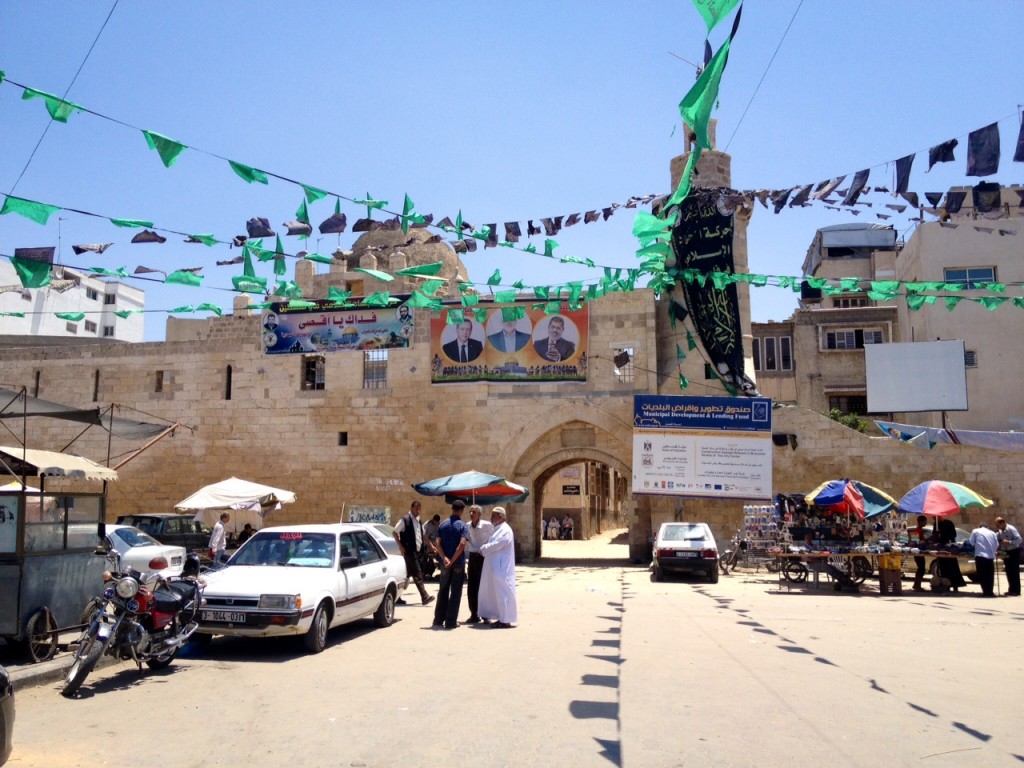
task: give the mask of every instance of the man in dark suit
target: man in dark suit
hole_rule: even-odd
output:
[[[556,315],[550,318],[547,329],[547,338],[536,341],[533,346],[538,355],[551,362],[560,362],[572,356],[575,352],[575,344],[562,338],[565,328],[565,321],[563,317]]]
[[[492,334],[487,337],[492,346],[499,351],[508,353],[520,351],[530,340],[531,336],[527,333],[517,330],[516,322],[502,322],[502,329],[496,333]]]
[[[443,345],[442,349],[446,356],[454,361],[466,363],[474,361],[482,352],[483,344],[478,340],[471,338],[474,323],[470,320],[465,320],[456,326],[456,339]]]

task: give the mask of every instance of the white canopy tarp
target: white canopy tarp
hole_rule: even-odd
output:
[[[0,446],[0,459],[4,464],[16,472],[20,472],[23,464],[29,470],[28,474],[35,476],[52,476],[105,481],[115,481],[119,478],[116,471],[83,457],[51,451],[4,446]]]
[[[263,526],[263,519],[268,513],[282,504],[293,503],[297,496],[292,492],[232,477],[226,480],[203,487],[189,497],[175,505],[175,509],[180,512],[195,512],[195,519],[207,525],[214,525],[223,511],[231,513],[232,529],[240,529],[246,521],[258,528]]]

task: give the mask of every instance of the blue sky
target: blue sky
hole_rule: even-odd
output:
[[[0,192],[113,217],[151,220],[162,228],[227,238],[244,233],[246,219],[263,215],[276,227],[293,218],[303,190],[284,181],[248,185],[209,152],[349,197],[386,199],[396,211],[408,193],[419,212],[464,217],[476,226],[584,212],[638,195],[669,192],[669,161],[684,148],[677,104],[694,82],[693,62],[701,60],[706,27],[690,0],[613,2],[177,2],[89,2],[0,3],[0,69],[16,82],[62,96],[80,71],[66,98],[131,127],[81,113],[51,125],[19,182],[15,183],[50,120],[41,101],[21,101],[21,88],[0,84]],[[918,151],[909,188],[924,193],[979,181],[965,176],[967,133],[999,120],[1004,160],[991,182],[1020,183],[1024,165],[1011,163],[1021,103],[1020,47],[1024,2],[748,0],[719,92],[718,147],[732,154],[733,187],[779,189],[872,168],[869,185],[893,186],[891,160]],[[163,245],[130,245],[131,232],[104,221],[61,211],[44,228],[12,214],[0,217],[0,252],[59,243],[62,264],[113,269],[205,267],[202,290],[142,282],[150,311],[211,302],[231,311],[230,279],[241,267],[215,267],[239,251],[186,244],[174,235]],[[872,220],[886,198],[857,217],[817,207],[774,213],[758,205],[749,229],[750,271],[761,274],[797,275],[816,227]],[[472,280],[482,283],[498,268],[506,284],[548,285],[597,279],[598,271],[499,247],[464,256]],[[562,230],[557,254],[624,268],[637,265],[632,211],[620,211],[608,221]],[[766,286],[751,289],[754,320],[785,319],[796,306],[792,292]],[[192,147],[168,170],[146,146],[139,128],[160,132]],[[928,147],[959,137],[956,161],[926,172]],[[285,251],[334,251],[338,236],[306,241],[283,237]],[[104,255],[74,256],[72,243],[115,242]],[[163,338],[166,313],[146,314],[146,340]],[[309,208],[314,226],[333,211],[333,200]],[[724,23],[710,35],[716,49],[729,29]],[[343,202],[351,226],[361,209]],[[888,221],[909,234],[906,216]],[[350,232],[339,239],[344,249],[354,242]]]

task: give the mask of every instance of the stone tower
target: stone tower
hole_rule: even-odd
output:
[[[681,361],[677,360],[677,344],[686,352],[686,335],[678,321],[674,330],[668,316],[668,302],[676,300],[685,305],[681,292],[677,290],[670,295],[663,297],[658,310],[658,393],[695,395],[710,394],[726,394],[718,382],[706,381],[704,367],[705,361],[697,349],[687,353],[687,358]],[[715,149],[717,120],[711,119],[708,126],[708,135],[713,149],[702,151],[691,182],[693,188],[731,188],[731,156]],[[748,273],[747,227],[753,209],[747,204],[736,208],[734,219],[733,255],[735,273]],[[738,296],[746,375],[754,381],[750,304],[750,285],[739,282],[736,286]],[[685,152],[670,161],[671,191],[675,191],[694,146],[696,137],[690,126],[684,125]],[[678,377],[680,368],[692,386],[681,392]]]

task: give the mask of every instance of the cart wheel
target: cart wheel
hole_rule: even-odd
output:
[[[42,662],[50,659],[55,655],[58,644],[58,635],[56,625],[50,611],[45,607],[36,611],[28,620],[25,633],[29,652],[33,662]]]
[[[852,572],[851,577],[854,582],[858,584],[862,583],[873,575],[874,571],[869,560],[865,557],[854,557],[852,560]]]
[[[789,561],[786,565],[783,571],[783,575],[788,581],[796,583],[801,583],[805,581],[808,574],[808,570],[805,564],[797,561]]]

